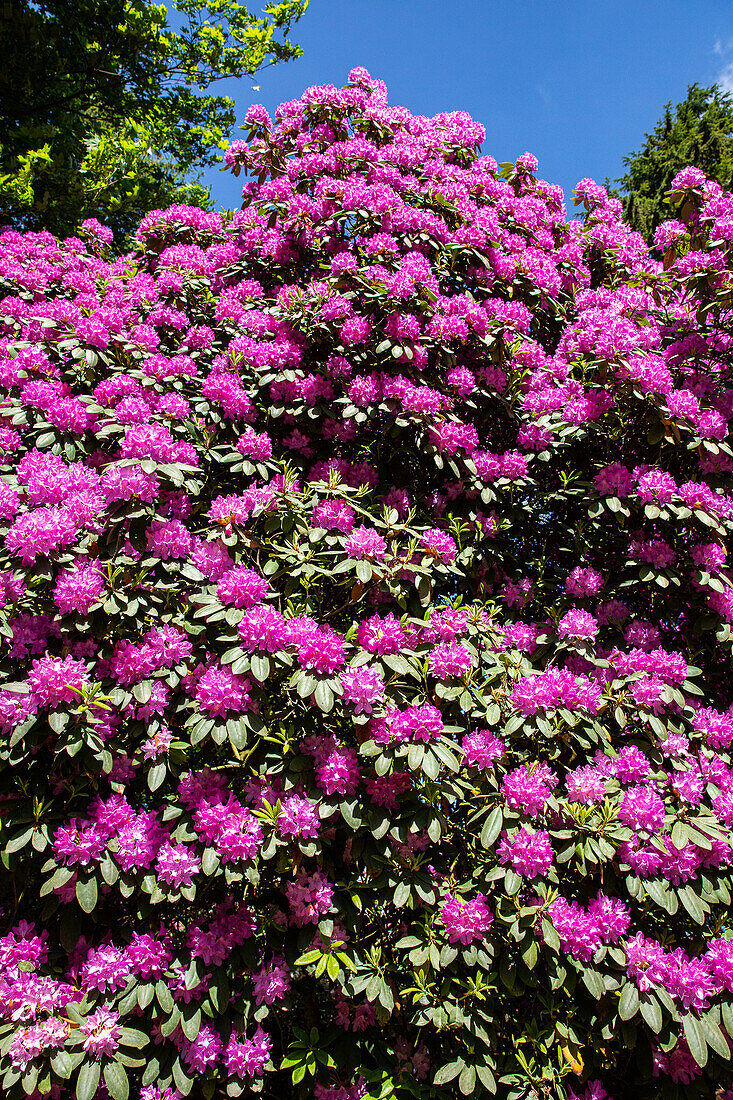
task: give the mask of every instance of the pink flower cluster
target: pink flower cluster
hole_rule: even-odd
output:
[[[449,942],[467,945],[475,940],[483,941],[493,922],[493,915],[488,907],[485,895],[478,893],[472,900],[462,900],[451,893],[447,893],[440,907],[440,918]]]

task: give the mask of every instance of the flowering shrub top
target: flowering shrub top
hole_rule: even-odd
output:
[[[248,174],[242,211],[227,216],[181,207],[151,212],[139,229],[137,252],[111,263],[102,226],[85,224],[83,238],[0,234],[2,583],[0,1061],[4,1097],[111,1098],[264,1094],[334,1100],[495,1094],[513,1098],[699,1096],[727,1083],[733,1022],[733,941],[730,937],[733,789],[730,653],[733,593],[725,546],[733,524],[731,342],[733,201],[690,168],[675,179],[680,218],[660,228],[655,254],[619,221],[619,205],[587,179],[575,192],[586,218],[568,222],[560,190],[536,178],[533,156],[502,167],[476,153],[484,131],[462,112],[425,119],[388,105],[382,84],[356,69],[345,89],[313,88],[270,121],[260,107],[248,113],[249,139],[230,148],[230,167]]]

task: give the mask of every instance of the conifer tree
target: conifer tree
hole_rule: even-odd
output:
[[[692,165],[703,170],[707,177],[715,180],[727,189],[733,179],[733,98],[719,86],[703,87],[693,84],[688,87],[686,99],[674,107],[668,102],[661,118],[638,150],[624,157],[625,175],[618,180],[626,220],[650,242],[656,228],[672,211],[665,198],[673,178],[683,167]]]

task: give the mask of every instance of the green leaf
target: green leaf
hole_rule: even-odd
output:
[[[652,899],[657,904],[670,913],[674,911],[670,897],[667,883],[659,880],[646,880],[644,884],[647,893]],[[675,900],[675,909],[676,907],[676,898]]]
[[[539,957],[539,949],[536,939],[531,938],[522,952],[522,959],[524,963],[530,970],[534,969]]]
[[[582,971],[582,980],[586,987],[597,1001],[605,994],[605,986],[602,975],[595,969],[585,966]]]
[[[394,891],[393,900],[394,904],[397,908],[401,908],[405,906],[410,898],[411,892],[410,885],[402,880],[397,886]]]
[[[292,1074],[292,1080],[294,1084],[299,1084],[303,1079],[305,1075],[306,1071],[306,1065],[302,1063],[294,1067]]]
[[[180,1059],[177,1057],[173,1063],[172,1069],[174,1081],[176,1086],[181,1093],[186,1097],[191,1091],[194,1083],[193,1078],[189,1077],[187,1072],[181,1064]]]
[[[336,955],[342,966],[346,968],[351,973],[355,973],[357,970],[357,966],[350,957],[341,951],[337,951]]]
[[[349,800],[341,803],[339,807],[342,816],[347,825],[353,829],[357,829],[362,823],[362,818],[359,805],[355,800]]]
[[[98,886],[95,878],[91,878],[86,880],[81,879],[77,881],[75,890],[77,899],[82,909],[87,913],[91,913],[96,906],[98,898]]]
[[[409,746],[407,757],[408,766],[410,770],[414,771],[421,767],[425,753],[425,745],[418,743],[414,743]]]
[[[422,771],[428,778],[434,781],[438,778],[440,767],[440,763],[434,752],[427,748],[422,763]]]
[[[236,748],[241,750],[245,748],[247,741],[247,727],[243,719],[229,719],[226,724],[226,734],[231,744]]]
[[[150,701],[152,694],[152,681],[148,680],[134,685],[133,690],[133,694],[136,700],[141,704],[145,704]]]
[[[298,694],[301,698],[305,699],[314,693],[317,683],[316,677],[307,672],[298,678],[296,687]]]
[[[59,734],[62,733],[69,721],[69,713],[63,713],[53,712],[48,715],[48,721],[49,725],[53,731]]]
[[[133,1046],[141,1050],[149,1043],[149,1037],[145,1032],[131,1028],[123,1027],[120,1032],[120,1041],[122,1045]]]
[[[392,1012],[394,1005],[394,998],[390,984],[383,978],[380,983],[380,990],[378,995],[380,1004],[389,1012]]]
[[[706,916],[709,911],[709,907],[699,898],[690,884],[678,890],[678,896],[684,907],[692,918],[697,924],[704,925]]]
[[[721,1013],[723,1025],[728,1035],[733,1038],[733,1004],[729,1001],[724,1001],[721,1006]]]
[[[365,994],[367,1001],[372,1002],[376,999],[379,993],[381,985],[381,979],[378,974],[374,974],[369,980],[365,988]]]
[[[707,1045],[725,1060],[729,1060],[731,1056],[730,1048],[720,1028],[717,1023],[713,1018],[713,1012],[709,1012],[704,1016],[700,1020]]]
[[[465,1067],[461,1073],[459,1079],[459,1088],[461,1093],[466,1096],[471,1095],[474,1091],[476,1083],[476,1071],[475,1066],[471,1065]]]
[[[210,987],[210,999],[215,1009],[219,1014],[223,1014],[227,1009],[230,1003],[231,993],[229,981],[225,970],[220,968],[217,972],[216,977]]]
[[[250,668],[252,673],[257,680],[262,683],[267,679],[270,674],[270,661],[269,657],[258,654],[253,654],[250,659]]]
[[[541,925],[542,934],[545,944],[554,951],[559,951],[561,944],[560,938],[554,926],[549,918],[542,918]]]
[[[504,879],[504,888],[508,896],[512,896],[519,892],[522,884],[522,880],[520,876],[513,871],[509,870],[505,872]]]
[[[33,833],[33,826],[27,828],[18,834],[9,841],[5,848],[5,852],[12,853],[22,850],[31,840]]]
[[[67,1079],[71,1076],[72,1070],[72,1065],[71,1058],[68,1052],[64,1050],[58,1050],[52,1057],[50,1061],[51,1067],[56,1074],[63,1079]]]
[[[208,877],[212,875],[217,870],[220,865],[219,855],[214,848],[207,847],[203,852],[201,865],[203,873]]]
[[[662,1013],[660,1004],[652,994],[646,993],[640,997],[640,1011],[643,1018],[649,1027],[657,1034],[658,1034],[662,1026]]]
[[[627,982],[622,988],[618,1006],[619,1017],[623,1020],[630,1020],[636,1015],[639,1009],[639,993],[635,984],[631,982]]]
[[[458,758],[452,750],[452,746],[449,747],[450,743],[445,739],[436,741],[431,744],[431,750],[446,767],[452,772],[457,772],[461,766]]]
[[[410,666],[405,658],[398,654],[385,654],[382,658],[384,664],[392,671],[400,675],[407,673]]]
[[[156,984],[155,990],[156,998],[163,1012],[170,1013],[173,1008],[174,1002],[172,995],[167,985],[164,981],[160,980]]]
[[[316,685],[314,695],[316,704],[322,712],[327,713],[332,710],[334,702],[334,694],[328,682],[324,680],[319,680]]]
[[[373,573],[373,568],[370,562],[363,560],[359,560],[356,564],[356,573],[358,580],[363,583],[367,583],[371,581]]]
[[[295,962],[295,965],[311,965],[316,962],[317,962],[323,953],[318,949],[307,952],[298,957]]]
[[[452,1080],[459,1075],[465,1067],[465,1063],[462,1058],[444,1065],[436,1072],[433,1083],[437,1085],[442,1085]]]
[[[97,1062],[86,1062],[81,1065],[77,1078],[75,1095],[77,1100],[93,1100],[98,1088],[100,1077],[100,1064]]]
[[[476,1065],[476,1071],[479,1079],[484,1086],[491,1094],[495,1094],[497,1089],[497,1084],[493,1073],[490,1067],[485,1065]]]
[[[182,1018],[181,1024],[183,1032],[187,1039],[193,1042],[198,1035],[200,1029],[202,1016],[201,1009],[198,1008],[191,1012],[190,1006],[186,1006],[186,1011]]]
[[[149,770],[147,778],[148,787],[152,793],[159,788],[165,779],[167,771],[167,765],[162,762],[155,765]]]
[[[503,824],[503,810],[501,806],[497,804],[490,812],[485,822],[480,835],[480,842],[483,848],[487,849],[492,846],[500,834]]]
[[[690,1049],[690,1053],[698,1066],[704,1067],[708,1059],[708,1052],[706,1040],[701,1022],[693,1013],[688,1013],[682,1018],[684,1036]]]
[[[127,1075],[124,1068],[117,1061],[113,1061],[104,1066],[104,1080],[108,1090],[113,1100],[128,1100],[129,1092],[129,1084]]]

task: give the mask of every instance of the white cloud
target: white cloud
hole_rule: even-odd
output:
[[[733,94],[733,63],[728,63],[720,73],[717,82],[723,91]]]
[[[713,53],[721,57],[723,53],[723,47],[722,43],[720,39],[716,39],[713,48]]]

